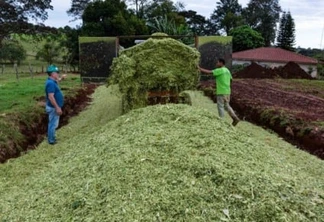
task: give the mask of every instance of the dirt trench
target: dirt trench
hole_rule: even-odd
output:
[[[253,123],[273,130],[288,142],[299,147],[305,151],[318,157],[324,160],[324,132],[317,123],[324,120],[324,114],[323,110],[324,104],[324,99],[307,93],[291,92],[283,90],[281,88],[262,80],[248,79],[244,80],[238,80],[233,82],[233,90],[231,102],[232,102],[232,106],[240,115],[240,116]]]
[[[283,88],[285,84],[280,84],[274,81],[263,79],[258,79],[249,78],[245,79],[237,79],[233,81],[232,86],[231,105],[241,118],[254,124],[258,125],[267,129],[271,129],[288,142],[311,154],[324,160],[324,131],[318,123],[324,121],[324,99],[309,92],[297,91],[287,91]],[[215,89],[215,81],[211,80],[201,83],[200,89],[216,103],[218,98],[214,95]]]
[[[12,158],[16,158],[20,156],[27,151],[30,150],[36,149],[39,144],[44,140],[46,136],[47,130],[48,117],[45,112],[34,118],[32,124],[26,124],[25,122],[21,121],[18,122],[19,126],[19,132],[23,135],[23,139],[19,142],[8,139],[10,140],[7,143],[7,147],[0,147],[0,163],[3,163]],[[91,95],[95,90],[95,88],[99,85],[95,84],[84,84],[82,88],[78,89],[73,96],[66,96],[64,104],[63,113],[60,120],[59,128],[63,126],[68,124],[70,118],[78,114],[88,105],[91,100]],[[36,98],[38,105],[45,107],[45,97]]]

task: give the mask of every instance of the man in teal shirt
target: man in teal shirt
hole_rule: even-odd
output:
[[[215,77],[216,81],[217,104],[219,116],[222,118],[224,117],[224,109],[226,110],[233,120],[232,125],[236,126],[240,120],[237,116],[234,111],[231,107],[230,104],[231,84],[232,76],[230,72],[225,66],[225,60],[223,59],[218,59],[217,64],[216,63],[217,68],[213,70],[209,70],[199,67],[200,71],[205,73],[207,74],[211,74]]]

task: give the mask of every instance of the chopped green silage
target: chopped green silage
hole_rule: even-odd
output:
[[[134,110],[121,116],[121,95],[116,86],[98,88],[95,93],[93,104],[78,116],[73,118],[70,124],[60,129],[58,133],[60,143],[54,147],[44,144],[24,156],[0,166],[0,221],[241,221],[324,221],[324,166],[322,161],[302,151],[289,147],[284,142],[277,140],[278,144],[265,142],[268,137],[273,139],[271,134],[256,135],[252,127],[243,122],[239,124],[239,128],[233,128],[228,122],[217,117],[216,106],[199,92],[186,91],[186,96],[190,97],[192,106],[180,104],[158,105]]]
[[[119,57],[114,58],[111,68],[111,78],[108,80],[109,84],[118,84],[121,92],[123,93],[123,109],[125,113],[132,109],[145,107],[148,101],[147,99],[149,91],[158,91],[169,90],[177,93],[186,90],[192,90],[196,88],[199,77],[199,73],[197,67],[200,58],[200,54],[197,50],[171,38],[150,38],[144,42],[128,49],[121,51]]]
[[[85,43],[100,42],[102,41],[107,42],[114,42],[116,41],[116,37],[79,37],[79,43]]]
[[[232,36],[200,36],[199,39],[199,46],[200,46],[206,43],[215,42],[220,43],[225,45],[233,43],[232,42]]]

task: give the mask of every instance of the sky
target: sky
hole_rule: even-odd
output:
[[[295,23],[295,47],[310,48],[315,48],[324,49],[324,38],[323,34],[324,28],[324,0],[279,0],[279,4],[283,11],[290,11]],[[52,0],[53,11],[48,11],[49,18],[45,22],[46,25],[54,27],[63,27],[67,25],[73,27],[81,24],[80,20],[72,22],[71,23],[72,17],[68,16],[66,12],[71,7],[71,0]],[[184,3],[186,10],[192,10],[205,17],[209,18],[211,14],[216,7],[216,0],[180,0],[180,2]],[[250,0],[238,0],[238,3],[245,7]]]

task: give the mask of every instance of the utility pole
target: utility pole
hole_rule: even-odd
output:
[[[323,25],[322,33],[321,37],[320,48],[322,51],[322,60],[324,60],[324,48],[322,48],[323,35],[324,31],[324,23]]]

